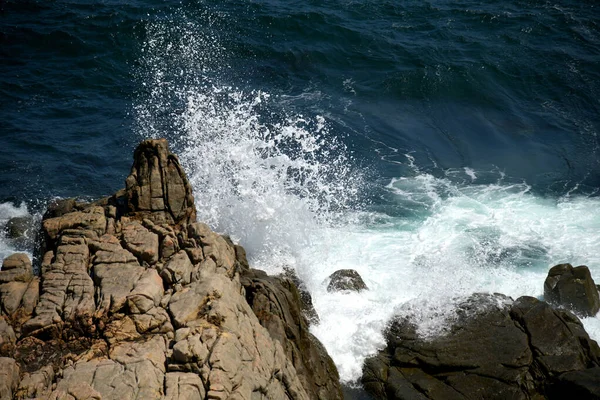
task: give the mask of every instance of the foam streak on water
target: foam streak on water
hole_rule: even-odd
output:
[[[365,184],[346,148],[330,133],[327,119],[318,115],[303,116],[281,108],[277,99],[261,91],[240,89],[223,84],[218,68],[207,74],[207,68],[220,62],[221,49],[189,23],[150,26],[148,42],[141,64],[150,92],[139,100],[136,110],[141,135],[148,137],[164,133],[165,126],[174,132],[170,138],[187,170],[195,192],[199,218],[217,230],[231,235],[246,248],[252,265],[272,273],[293,266],[310,291],[321,322],[312,329],[334,359],[344,382],[359,378],[363,359],[383,346],[382,330],[393,314],[408,315],[418,324],[421,335],[439,335],[451,323],[455,302],[474,292],[500,292],[514,297],[522,295],[540,296],[548,267],[561,262],[590,265],[593,275],[600,278],[600,236],[600,199],[593,197],[544,198],[534,194],[526,183],[506,183],[501,173],[496,183],[478,183],[479,176],[490,173],[467,168],[447,172],[445,179],[417,170],[411,155],[406,155],[407,170],[413,169],[410,176],[394,178],[383,190],[391,197],[394,207],[403,211],[400,215],[355,207]],[[327,293],[327,277],[340,268],[353,268],[360,273],[371,290],[360,293]],[[585,322],[597,338],[600,331],[596,317]],[[175,69],[173,54],[179,55]]]

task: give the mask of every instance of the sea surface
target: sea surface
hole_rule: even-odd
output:
[[[4,0],[0,2],[0,227],[14,216],[31,216],[34,225],[51,199],[70,197],[93,199],[110,194],[124,186],[136,144],[143,139],[166,136],[179,156],[193,184],[199,217],[217,231],[227,233],[246,248],[252,265],[272,273],[293,267],[312,295],[321,323],[310,328],[331,354],[345,383],[350,384],[360,377],[362,361],[384,345],[382,331],[393,314],[413,318],[423,336],[443,334],[454,321],[454,304],[474,292],[500,292],[512,296],[543,296],[543,283],[549,267],[562,262],[587,265],[600,282],[600,5],[595,1],[554,0],[460,1],[456,0],[356,1],[227,0],[215,1],[111,0]],[[356,268],[370,289],[360,293],[327,293],[328,275],[341,268]],[[32,241],[15,241],[0,233],[0,259],[14,251],[32,251]],[[600,320],[596,317],[583,320],[592,337],[600,340]]]

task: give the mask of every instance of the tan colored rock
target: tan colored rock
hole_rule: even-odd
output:
[[[23,253],[16,253],[7,257],[3,260],[2,267],[0,271],[0,283],[13,282],[13,281],[28,282],[33,278],[32,264],[27,254]]]
[[[110,352],[109,359],[96,359],[79,363],[65,369],[63,373],[63,379],[59,381],[51,398],[62,399],[69,394],[75,399],[87,398],[71,395],[81,388],[85,389],[85,395],[104,400],[130,400],[137,399],[142,400],[161,399],[163,395],[165,368],[165,360],[166,342],[161,336],[155,336],[144,342],[128,342],[114,347]]]
[[[12,326],[8,324],[4,318],[0,318],[0,356],[12,355],[16,341],[16,336]]]
[[[205,398],[205,391],[204,386],[200,378],[197,374],[191,373],[170,372],[166,374],[165,387],[166,385],[166,400],[196,400]]]
[[[94,300],[94,285],[88,273],[89,261],[89,251],[86,245],[66,245],[58,246],[54,261],[43,274],[40,300],[35,309],[35,317],[25,323],[22,331],[26,334],[40,334],[48,331],[53,337],[60,334],[64,322],[73,322],[81,329],[92,329],[92,317],[96,308]]]
[[[123,239],[127,249],[142,261],[146,262],[149,264],[154,264],[158,261],[159,249],[158,235],[150,231],[136,221],[124,223],[122,229]]]
[[[49,239],[52,241],[56,240],[60,232],[66,229],[82,228],[96,232],[99,237],[105,233],[106,225],[106,221],[104,209],[101,207],[91,207],[84,211],[77,211],[68,213],[58,217],[46,219],[42,222],[43,229]]]
[[[309,398],[301,384],[293,366],[286,356],[279,342],[272,339],[269,334],[260,324],[244,298],[240,295],[241,289],[239,282],[217,272],[205,274],[202,280],[193,283],[171,297],[169,309],[175,323],[182,328],[177,331],[173,348],[172,363],[168,366],[172,371],[200,373],[206,388],[208,398],[215,399],[237,398],[249,400],[261,392],[267,398],[277,399],[281,398],[302,399]]]
[[[20,400],[22,399],[44,398],[49,396],[51,386],[55,375],[52,365],[48,365],[35,372],[31,373],[25,373],[22,378],[17,391],[14,398]]]
[[[193,223],[188,226],[188,236],[199,242],[202,248],[204,258],[212,258],[221,272],[231,277],[235,274],[236,256],[235,248],[226,241],[222,236],[212,232],[206,224],[202,223]]]
[[[15,392],[19,384],[19,367],[14,359],[5,357],[0,357],[0,400],[8,400],[12,399]]]
[[[169,152],[167,141],[163,139],[156,140],[146,140],[139,145],[134,154],[134,162],[131,172],[126,181],[126,195],[128,202],[127,207],[129,214],[137,218],[147,218],[156,223],[165,223],[179,225],[195,221],[196,213],[191,186],[176,156]]]
[[[186,252],[181,250],[170,258],[166,263],[160,274],[163,279],[167,284],[172,285],[178,283],[185,285],[189,284],[191,281],[191,277],[193,269],[193,266]]]
[[[127,303],[130,312],[134,314],[141,314],[146,312],[159,305],[164,293],[163,282],[155,269],[146,269],[135,283],[133,288],[127,297]]]
[[[134,288],[136,283],[146,270],[140,266],[136,263],[124,264],[98,264],[93,266],[94,282],[96,286],[98,306],[97,307],[97,315],[119,312],[125,305],[127,301],[127,297]]]

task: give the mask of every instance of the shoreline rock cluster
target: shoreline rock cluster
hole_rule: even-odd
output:
[[[309,294],[292,270],[275,277],[249,267],[244,249],[197,220],[192,189],[181,166],[164,139],[143,141],[134,152],[134,163],[123,190],[93,203],[80,203],[70,198],[50,205],[42,221],[39,271],[35,271],[27,255],[18,253],[5,258],[0,273],[0,399],[82,400],[87,399],[248,399],[302,399],[335,400],[344,398],[337,370],[323,345],[309,331],[310,324],[319,322]],[[577,315],[594,316],[600,309],[599,292],[587,268],[563,264],[552,267],[544,284],[546,302],[526,296],[514,300],[501,294],[474,294],[456,307],[455,323],[440,337],[420,337],[412,321],[396,317],[385,332],[387,347],[365,361],[361,383],[373,399],[600,399],[600,347],[585,331]],[[358,292],[369,289],[356,270],[338,270],[330,276],[327,291]],[[10,228],[27,232],[28,238],[35,236],[16,222]]]
[[[260,271],[250,269],[243,249],[196,220],[196,211],[191,187],[175,155],[169,152],[167,142],[163,139],[143,141],[135,152],[133,166],[124,190],[89,205],[65,199],[50,207],[42,222],[44,240],[39,277],[34,275],[30,260],[23,253],[6,257],[0,276],[0,399],[7,399],[247,399],[341,399],[342,395],[336,368],[322,345],[309,333],[298,290],[292,280],[282,277],[270,277]]]

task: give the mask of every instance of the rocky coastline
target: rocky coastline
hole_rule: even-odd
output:
[[[310,324],[319,321],[309,297],[292,271],[276,277],[250,267],[244,249],[197,220],[192,189],[176,155],[172,154],[165,139],[143,141],[134,152],[134,163],[123,190],[90,204],[70,199],[54,202],[43,217],[40,236],[40,266],[35,270],[28,255],[17,253],[5,258],[0,273],[0,400],[9,399],[249,399],[337,399],[368,396],[343,390],[335,365],[320,341],[309,332]],[[577,316],[595,315],[600,308],[599,292],[587,268],[561,264],[551,269],[544,285],[546,302],[530,297],[510,298],[500,294],[475,294],[457,306],[455,322],[438,338],[421,338],[410,320],[394,319],[386,330],[387,347],[365,361],[361,383],[373,399],[600,399],[600,347],[585,331]],[[328,290],[369,290],[355,270],[341,270],[332,275]]]

